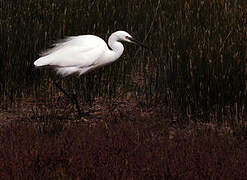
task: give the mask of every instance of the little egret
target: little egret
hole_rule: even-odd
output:
[[[147,46],[140,42],[136,40],[128,33],[124,31],[116,31],[109,37],[108,42],[110,49],[102,38],[92,35],[84,35],[67,37],[67,38],[55,44],[54,43],[54,47],[42,53],[40,58],[35,61],[34,64],[37,67],[45,66],[49,66],[55,69],[57,73],[63,77],[73,74],[78,74],[79,76],[92,70],[103,66],[111,63],[117,60],[122,54],[124,50],[124,47],[121,42],[127,42],[134,43],[143,47],[148,48]],[[56,81],[55,84],[57,88],[63,92],[66,96],[70,98],[73,104],[75,103],[80,118],[82,114],[74,90],[71,96],[59,85],[58,81]]]

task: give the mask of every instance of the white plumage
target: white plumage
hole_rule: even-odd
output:
[[[35,61],[34,64],[36,67],[49,66],[54,67],[58,74],[62,75],[64,77],[76,73],[80,75],[90,71],[94,69],[105,65],[113,62],[119,58],[123,54],[124,48],[121,41],[132,42],[141,46],[147,48],[144,44],[132,38],[133,37],[124,31],[117,31],[110,36],[108,40],[108,44],[111,49],[110,50],[104,40],[99,37],[92,35],[85,35],[75,36],[69,37],[55,44],[54,43],[54,47],[42,53],[40,58]],[[71,99],[72,103],[75,104],[78,112],[78,117],[81,117],[83,113],[81,112],[75,91],[71,95],[65,91],[57,81],[54,81],[56,87],[64,93],[67,97]]]
[[[109,36],[108,44],[111,49],[110,50],[104,40],[99,37],[92,35],[85,35],[75,36],[69,37],[53,45],[55,46],[41,54],[41,57],[34,62],[34,65],[38,67],[43,66],[50,66],[54,67],[58,74],[62,75],[64,77],[76,73],[80,75],[99,67],[103,66],[107,64],[111,63],[116,60],[122,55],[124,48],[120,41],[133,42],[142,46],[147,47],[139,42],[133,39],[131,35],[124,31],[118,31]]]

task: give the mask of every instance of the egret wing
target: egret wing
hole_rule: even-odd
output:
[[[47,65],[51,65],[63,67],[71,67],[75,66],[80,67],[87,67],[91,66],[96,63],[97,60],[104,54],[107,47],[107,46],[103,39],[100,38],[96,36],[90,35],[83,35],[81,36],[73,37],[69,37],[64,40],[59,42],[51,49],[43,53],[42,54],[43,58],[47,58]]]

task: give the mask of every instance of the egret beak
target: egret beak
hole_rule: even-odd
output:
[[[139,45],[144,48],[148,49],[150,48],[141,42],[138,42],[140,41],[133,39],[135,38],[129,37],[128,38],[129,40],[134,43],[138,45]]]

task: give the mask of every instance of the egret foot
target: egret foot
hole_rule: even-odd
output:
[[[71,100],[73,106],[74,105],[75,105],[78,113],[78,118],[81,118],[84,113],[82,113],[82,112],[79,105],[77,98],[77,94],[75,90],[73,88],[72,95],[68,95],[70,94],[68,93],[63,89],[59,83],[59,80],[56,80],[54,83],[59,90],[64,93],[65,96]]]

